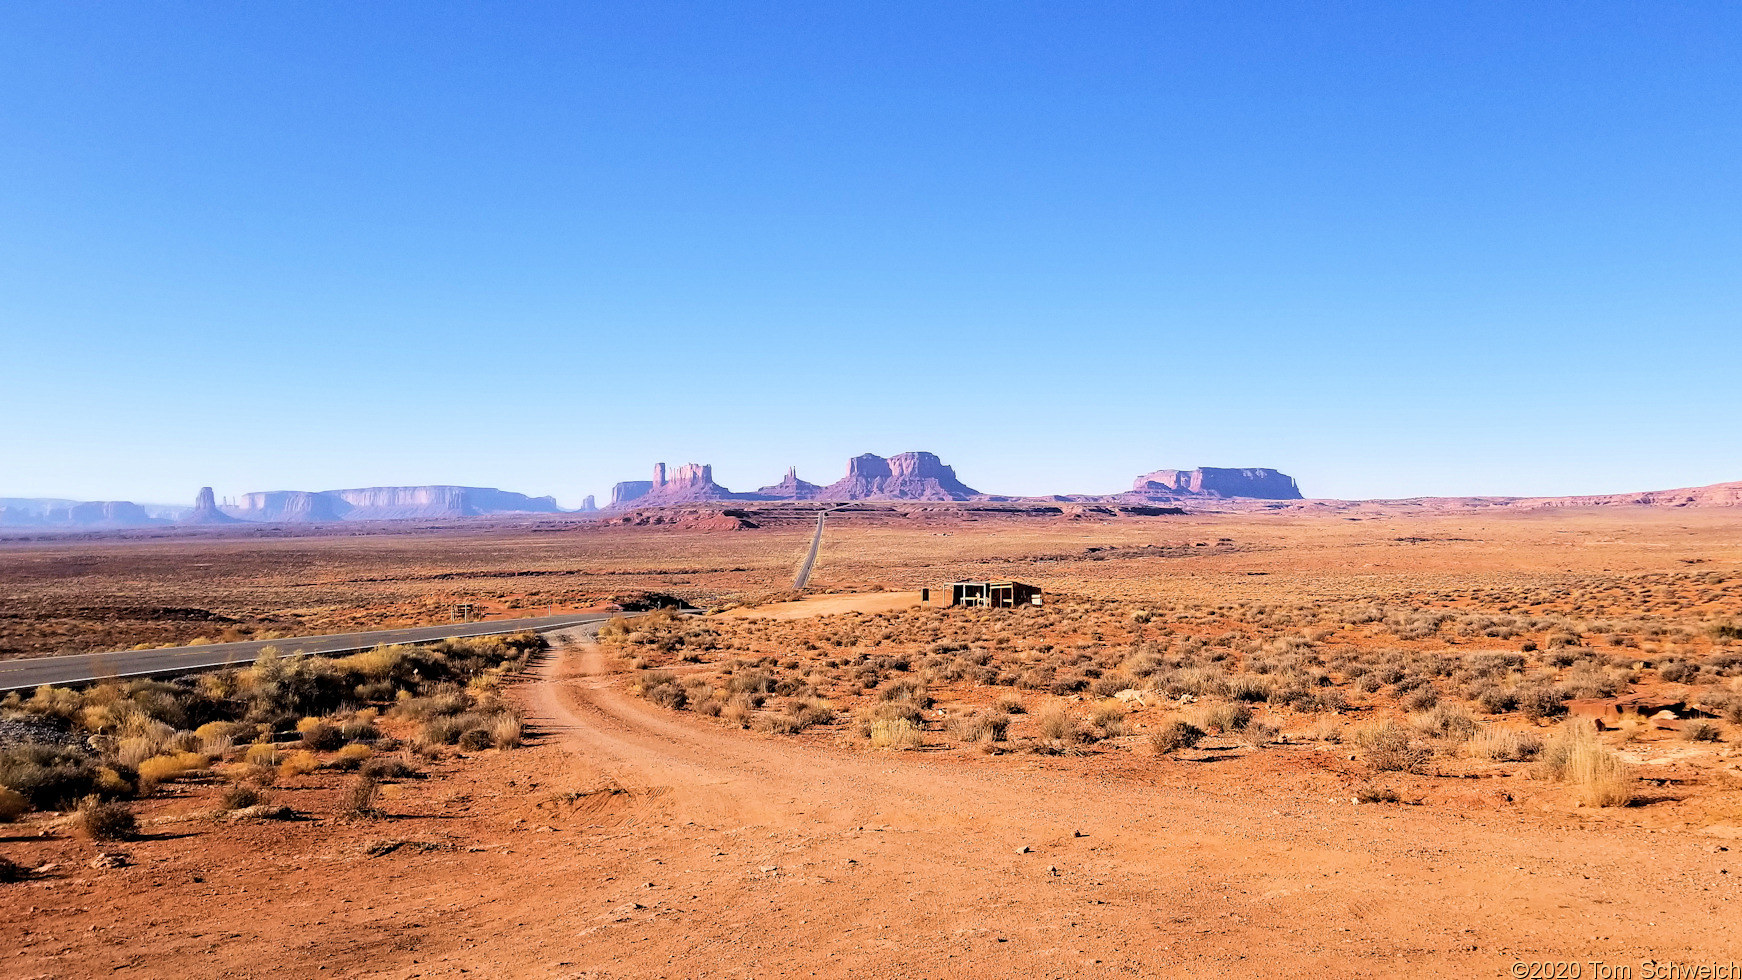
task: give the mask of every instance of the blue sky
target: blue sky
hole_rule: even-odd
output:
[[[663,461],[705,461],[738,490],[776,481],[790,463],[816,483],[839,478],[849,455],[930,449],[979,489],[1004,493],[1107,492],[1159,466],[1270,465],[1296,475],[1309,496],[1604,492],[1742,480],[1742,8],[1733,4],[637,3],[5,4],[0,25],[0,494],[181,501],[208,483],[220,492],[420,483],[483,484],[578,501]]]

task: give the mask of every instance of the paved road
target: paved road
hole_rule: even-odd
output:
[[[819,513],[815,534],[807,556],[797,575],[793,586],[795,590],[804,588],[807,584],[819,551],[825,519],[829,511],[825,510]]]
[[[607,620],[611,613],[590,613],[397,629],[357,633],[236,642],[173,648],[17,659],[0,661],[0,692],[33,688],[45,684],[75,684],[108,678],[169,675],[252,662],[265,647],[274,647],[284,654],[337,654],[369,649],[380,644],[431,642],[447,638],[502,634],[529,630],[544,631]]]

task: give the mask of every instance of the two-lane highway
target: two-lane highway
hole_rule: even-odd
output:
[[[339,654],[369,649],[382,644],[427,643],[453,637],[471,637],[531,631],[543,632],[610,619],[611,613],[587,613],[533,618],[440,625],[356,633],[222,643],[184,647],[0,660],[0,692],[31,689],[43,685],[86,683],[109,678],[163,676],[250,663],[270,646],[284,655]]]

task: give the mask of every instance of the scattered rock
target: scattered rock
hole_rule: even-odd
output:
[[[122,852],[101,852],[89,862],[88,866],[95,869],[112,869],[126,867],[132,863],[129,855]]]
[[[1015,849],[1015,853],[1020,854],[1024,854],[1031,853],[1032,849],[1027,845],[1022,845]]]

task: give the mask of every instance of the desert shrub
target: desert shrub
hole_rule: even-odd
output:
[[[1206,735],[1201,729],[1181,719],[1171,719],[1163,725],[1161,729],[1151,735],[1149,740],[1152,750],[1157,754],[1167,754],[1178,750],[1195,746]]]
[[[90,839],[102,841],[127,839],[137,832],[137,819],[129,807],[119,802],[106,801],[95,795],[89,795],[79,802],[76,813],[76,825]]]
[[[1417,742],[1411,729],[1393,720],[1386,721],[1358,729],[1354,732],[1354,741],[1363,751],[1366,761],[1376,772],[1419,772],[1431,756],[1431,751]]]
[[[14,821],[30,809],[29,802],[24,795],[13,789],[5,787],[0,787],[0,823],[8,823]]]
[[[1683,739],[1694,742],[1718,742],[1722,740],[1722,730],[1716,725],[1710,722],[1701,720],[1690,723],[1683,731]]]
[[[1480,725],[1466,709],[1442,703],[1429,710],[1411,717],[1411,723],[1418,729],[1430,735],[1460,741],[1468,738],[1475,734]]]
[[[1397,790],[1370,782],[1357,786],[1354,792],[1355,799],[1362,803],[1398,803],[1401,798]]]
[[[882,720],[901,720],[916,727],[923,723],[923,713],[916,705],[908,701],[874,703],[862,712],[861,717],[867,725],[871,722]]]
[[[1404,704],[1410,710],[1416,712],[1425,712],[1435,707],[1439,702],[1439,696],[1437,691],[1431,684],[1412,691],[1405,699]]]
[[[1005,739],[1010,720],[1008,716],[999,713],[983,714],[976,712],[952,720],[950,727],[952,735],[957,739],[964,742],[997,742]]]
[[[674,676],[662,671],[649,671],[636,681],[642,695],[662,707],[674,710],[681,710],[689,704],[689,693]]]
[[[1194,713],[1195,724],[1207,731],[1222,733],[1235,733],[1243,730],[1252,720],[1252,711],[1244,702],[1212,702],[1199,706]]]
[[[1517,695],[1511,690],[1495,685],[1486,685],[1476,691],[1473,698],[1483,711],[1490,714],[1501,714],[1515,710],[1518,705]]]
[[[1635,779],[1631,769],[1615,752],[1602,745],[1586,722],[1572,720],[1562,724],[1544,749],[1538,764],[1539,774],[1548,779],[1572,785],[1583,802],[1603,807],[1628,805],[1633,799]]]
[[[276,745],[266,742],[258,742],[249,746],[244,755],[244,760],[250,765],[276,766],[281,760],[281,754]]]
[[[284,757],[279,764],[278,769],[280,774],[284,776],[298,776],[313,772],[320,768],[319,760],[313,753],[306,750],[298,750]]]
[[[1277,743],[1281,737],[1280,729],[1276,726],[1265,722],[1253,721],[1244,728],[1241,733],[1241,741],[1250,748],[1259,749]]]
[[[7,858],[0,858],[0,883],[14,883],[26,880],[30,874],[30,870]]]
[[[1530,732],[1489,724],[1481,727],[1465,744],[1465,748],[1473,758],[1495,761],[1528,761],[1537,757],[1542,749],[1542,739]]]
[[[97,773],[88,757],[74,749],[37,744],[22,744],[0,752],[0,785],[16,792],[25,797],[34,809],[60,809],[72,805],[96,789]]]
[[[878,699],[886,702],[907,701],[922,709],[931,707],[935,700],[927,693],[926,684],[915,678],[904,678],[886,683],[877,690]]]
[[[463,730],[458,739],[458,747],[464,751],[481,751],[491,747],[492,741],[490,731],[482,727],[473,727]]]
[[[1700,672],[1700,666],[1692,663],[1672,661],[1658,665],[1658,672],[1661,679],[1671,683],[1685,683],[1694,680]]]
[[[1517,692],[1518,709],[1530,720],[1539,721],[1565,713],[1565,693],[1559,689],[1548,685],[1522,685]]]
[[[800,698],[788,703],[786,707],[787,714],[793,719],[799,731],[810,726],[832,724],[836,718],[836,711],[824,700],[813,698]]]
[[[903,718],[874,720],[870,727],[869,737],[873,747],[896,749],[916,749],[922,747],[923,741],[919,728]]]
[[[137,769],[140,790],[147,791],[162,783],[173,780],[187,773],[204,768],[206,764],[205,756],[190,751],[153,757],[140,763]]]
[[[752,726],[753,730],[774,734],[788,735],[796,733],[802,729],[797,720],[791,715],[779,714],[760,714],[753,719]]]
[[[498,749],[510,749],[518,747],[521,743],[524,735],[523,724],[519,717],[511,712],[503,712],[496,717],[489,727],[491,744]]]
[[[367,746],[353,743],[344,746],[327,764],[329,768],[339,771],[352,771],[356,770],[373,755],[373,750]]]
[[[1110,697],[1121,691],[1134,688],[1137,682],[1128,674],[1121,672],[1112,672],[1094,680],[1089,686],[1090,693],[1098,697]]]
[[[224,811],[230,811],[258,805],[262,800],[262,794],[254,787],[244,784],[233,784],[224,788],[219,797],[219,808]]]
[[[362,763],[359,769],[360,774],[376,780],[400,779],[416,777],[419,771],[397,756],[376,756]]]
[[[1125,735],[1125,705],[1116,701],[1101,701],[1089,716],[1089,724],[1097,727],[1106,738],[1117,738],[1121,735]]]
[[[344,744],[345,738],[338,727],[318,718],[305,718],[296,726],[301,738],[301,746],[305,749],[318,752],[334,751]]]
[[[379,794],[379,784],[376,779],[366,774],[362,774],[351,779],[345,786],[341,796],[339,810],[340,816],[352,818],[373,818],[382,815],[376,805]]]
[[[1045,710],[1036,717],[1036,726],[1041,736],[1050,740],[1061,740],[1071,733],[1073,725],[1071,717],[1064,709],[1054,706]]]

